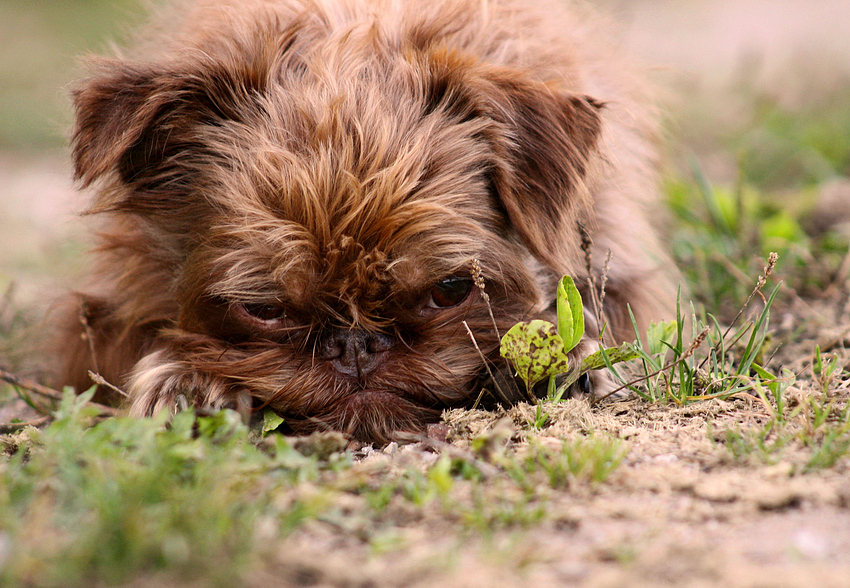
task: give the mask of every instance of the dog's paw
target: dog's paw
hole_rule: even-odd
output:
[[[180,361],[171,357],[166,350],[157,350],[143,357],[133,369],[126,390],[129,400],[129,414],[136,417],[151,416],[165,410],[173,413],[190,407],[215,410],[230,408],[241,412],[250,411],[251,400],[230,387],[227,383],[216,377],[198,372]]]

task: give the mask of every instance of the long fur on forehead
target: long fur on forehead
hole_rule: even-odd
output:
[[[269,186],[284,207],[302,213],[298,222],[321,239],[330,227],[369,229],[357,204],[371,209],[376,217],[412,196],[424,202],[429,188],[441,195],[437,207],[466,208],[464,188],[452,182],[485,171],[499,194],[499,205],[535,254],[557,267],[578,248],[575,239],[553,245],[542,240],[541,234],[571,227],[588,202],[584,180],[600,130],[599,104],[572,91],[579,89],[565,59],[536,45],[540,38],[516,43],[505,24],[528,25],[518,17],[490,20],[490,11],[510,11],[512,5],[472,0],[455,4],[439,0],[413,12],[397,2],[319,2],[283,0],[239,3],[239,14],[230,3],[200,3],[181,25],[176,25],[166,49],[180,59],[163,58],[154,50],[139,61],[102,63],[97,76],[75,93],[79,121],[75,134],[76,174],[86,184],[105,179],[92,208],[155,215],[183,210],[175,219],[198,216],[197,207],[211,203],[223,209],[232,196],[240,203],[249,196],[243,186],[215,185],[218,180],[258,166],[257,191]],[[171,223],[164,227],[171,234],[191,232],[192,227]],[[299,199],[298,207],[286,206],[286,199]],[[301,158],[311,166],[287,165]],[[334,199],[348,203],[346,211]]]
[[[225,165],[216,163],[217,170],[208,170],[207,177],[221,184],[207,196],[225,211],[266,218],[280,218],[281,214],[323,242],[332,243],[347,235],[365,243],[372,234],[407,240],[415,222],[417,231],[443,226],[448,217],[457,217],[460,209],[478,214],[468,220],[492,226],[499,221],[490,210],[479,212],[469,206],[488,196],[470,180],[485,181],[484,175],[493,166],[491,153],[477,136],[486,126],[486,122],[471,121],[462,125],[447,125],[443,119],[412,123],[372,116],[367,109],[361,109],[355,104],[329,104],[332,120],[305,119],[299,112],[305,105],[299,101],[268,104],[268,120],[218,145],[218,152],[230,154]],[[356,100],[356,87],[338,101]],[[378,243],[383,248],[392,248],[392,243]],[[464,226],[463,218],[451,218]],[[322,104],[318,96],[311,101]]]

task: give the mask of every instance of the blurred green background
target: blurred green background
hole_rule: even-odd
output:
[[[0,122],[0,150],[12,150],[24,153],[63,147],[71,114],[65,86],[78,75],[77,57],[87,53],[104,51],[110,39],[120,39],[123,31],[140,19],[142,13],[137,0],[1,0],[0,5]]]

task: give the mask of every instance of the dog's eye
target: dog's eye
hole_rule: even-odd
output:
[[[449,277],[437,283],[431,290],[427,306],[431,308],[446,308],[458,305],[466,299],[472,288],[472,280],[468,278],[454,277]]]
[[[285,309],[279,305],[255,303],[242,303],[241,308],[251,317],[258,320],[266,322],[276,321],[284,319],[286,315]]]

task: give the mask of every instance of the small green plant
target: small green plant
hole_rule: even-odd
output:
[[[757,374],[752,380],[751,386],[769,412],[772,419],[781,424],[786,422],[787,402],[785,391],[789,386],[795,382],[796,376],[789,370],[785,370],[784,376],[780,378],[758,365],[753,363],[752,368]]]
[[[261,435],[266,436],[277,430],[285,421],[281,416],[271,409],[268,408],[263,411],[263,421],[261,429]]]
[[[639,376],[629,382],[610,365],[609,370],[621,382],[643,399],[652,402],[667,400],[680,404],[714,398],[727,398],[737,393],[749,391],[758,372],[769,338],[769,312],[780,286],[776,287],[764,301],[762,308],[755,317],[736,324],[754,297],[760,295],[779,257],[772,252],[756,285],[737,315],[726,329],[722,329],[717,319],[708,313],[705,321],[698,319],[695,311],[691,307],[691,323],[698,334],[686,345],[686,322],[678,299],[675,321],[651,325],[643,340],[633,319],[636,339],[633,348],[641,367]],[[710,347],[700,360],[696,352],[706,340]],[[770,375],[771,382],[777,379]]]
[[[753,458],[762,463],[773,464],[780,460],[782,452],[792,440],[790,436],[779,429],[774,421],[769,421],[764,426],[743,430],[737,427],[726,428],[721,436],[723,442],[736,461],[745,461]]]
[[[508,469],[509,474],[516,480],[521,483],[540,474],[552,489],[567,487],[572,483],[581,482],[595,484],[603,483],[621,463],[628,452],[620,440],[597,435],[570,441],[562,441],[559,448],[546,447],[534,439],[530,439],[529,453],[512,464]]]
[[[812,453],[804,468],[804,472],[833,467],[840,459],[850,454],[850,421],[847,417],[847,408],[845,414],[840,425],[830,428],[817,442],[812,444]]]
[[[769,408],[771,415],[762,425],[745,429],[727,427],[720,437],[723,443],[736,460],[748,460],[753,458],[760,462],[771,464],[778,462],[791,447],[803,452],[802,462],[798,457],[798,468],[802,473],[831,468],[850,453],[850,417],[847,407],[837,416],[831,403],[824,404],[823,398],[809,398],[793,409],[788,409],[785,402],[778,404],[771,402],[767,395],[762,394],[761,399]]]
[[[779,381],[761,367],[764,351],[769,341],[769,314],[779,285],[765,298],[760,294],[779,259],[777,253],[771,253],[754,289],[728,328],[722,329],[718,320],[708,313],[706,322],[697,319],[696,312],[691,308],[692,325],[698,335],[688,343],[686,321],[681,308],[681,295],[677,301],[676,320],[652,324],[643,338],[632,315],[636,341],[613,348],[601,349],[576,365],[571,365],[569,353],[579,342],[584,333],[583,310],[581,297],[572,279],[567,275],[560,281],[557,293],[558,326],[542,320],[516,324],[502,338],[502,355],[510,359],[524,383],[530,399],[534,399],[533,388],[540,381],[549,377],[549,400],[559,401],[568,387],[589,370],[607,368],[622,385],[617,390],[627,387],[644,399],[654,402],[667,398],[679,404],[713,398],[725,398],[750,389],[755,375],[768,379],[775,388]],[[616,368],[617,364],[637,359],[643,371],[637,378],[630,380]],[[756,317],[735,325],[749,304],[758,295],[765,301]],[[707,340],[710,346],[707,355],[698,360],[694,353]],[[534,423],[535,428],[543,428],[547,416],[539,411]],[[567,374],[557,386],[555,377],[560,374]]]
[[[471,505],[457,509],[463,525],[487,536],[501,529],[529,527],[540,523],[546,519],[548,502],[544,498],[536,496],[534,492],[519,490],[507,480],[500,480],[493,490],[480,485],[471,488]],[[501,492],[494,492],[497,488]]]
[[[515,324],[501,339],[501,355],[509,359],[515,367],[517,375],[524,381],[529,400],[536,401],[533,391],[534,385],[549,377],[548,398],[555,401],[560,400],[567,389],[584,373],[632,359],[636,356],[630,343],[618,347],[603,349],[584,358],[580,363],[571,365],[569,354],[579,343],[584,335],[584,310],[581,296],[571,276],[564,276],[559,282],[556,293],[557,325],[540,319]],[[559,386],[556,381],[556,375],[567,374]]]
[[[536,406],[536,410],[534,422],[533,421],[532,425],[535,430],[540,430],[544,428],[549,421],[549,415],[543,410],[543,406],[542,402],[538,402]]]
[[[788,391],[797,383],[795,373],[785,369],[781,378],[753,363],[754,375],[750,383],[751,389],[767,412],[767,418],[761,425],[744,430],[728,427],[722,437],[726,446],[736,459],[754,457],[763,463],[774,463],[780,459],[787,448],[791,447],[807,452],[807,456],[800,465],[802,473],[834,466],[841,458],[850,454],[850,405],[842,405],[826,391],[819,390],[810,395],[789,397]],[[816,376],[828,371],[817,347],[813,355],[812,371]],[[815,383],[822,386],[823,382],[816,377]]]
[[[838,358],[834,356],[828,359],[824,360],[821,353],[820,346],[816,344],[812,369],[815,379],[821,387],[821,392],[826,396],[830,396],[830,389],[833,381],[839,371]]]

